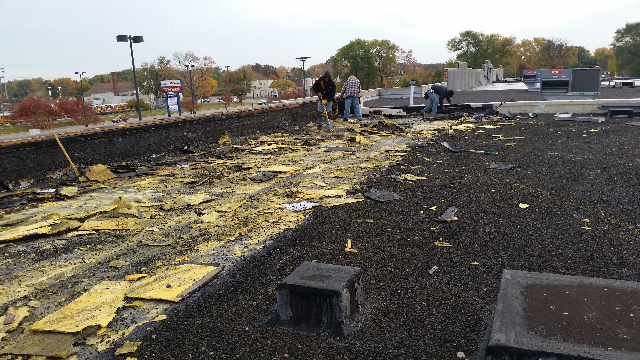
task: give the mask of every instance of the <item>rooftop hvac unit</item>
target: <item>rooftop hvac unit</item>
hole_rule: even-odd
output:
[[[540,70],[523,70],[523,74],[522,79],[523,82],[526,86],[528,91],[539,91],[540,89],[540,81],[538,71]]]
[[[580,69],[562,69],[540,70],[538,74],[540,78],[540,93],[546,100],[586,100],[595,99],[599,93],[601,68],[582,68]]]

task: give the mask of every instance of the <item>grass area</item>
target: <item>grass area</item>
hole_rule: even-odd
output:
[[[0,135],[5,134],[28,132],[32,127],[27,124],[23,124],[9,125],[7,121],[4,126],[0,125]],[[137,119],[138,117],[137,111],[129,111],[131,112],[101,115],[101,117],[105,122],[109,122],[119,115],[123,115],[131,119]],[[201,108],[198,111],[214,110],[224,108],[224,103],[219,103],[203,103]],[[142,111],[141,115],[144,117],[149,116],[166,116],[167,112],[165,108],[160,110]],[[62,119],[55,120],[56,128],[59,128],[73,125],[73,120],[69,118]],[[229,107],[241,106],[241,103],[230,103]],[[177,116],[177,112],[172,112],[172,116]],[[246,105],[249,103],[245,103],[242,105]]]

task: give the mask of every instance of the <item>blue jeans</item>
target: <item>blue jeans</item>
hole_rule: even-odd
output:
[[[359,98],[354,96],[350,96],[345,98],[344,120],[348,120],[350,114],[350,110],[352,103],[353,105],[355,114],[358,120],[362,120],[362,116],[359,102]]]
[[[427,90],[427,91],[429,98],[429,104],[422,110],[421,111],[425,116],[427,112],[431,112],[431,116],[435,116],[437,111],[438,101],[436,94],[432,91],[431,90]]]
[[[328,101],[325,105],[327,114],[327,119],[325,119],[324,114],[324,109],[321,101],[318,101],[318,109],[317,107],[318,115],[318,119],[317,121],[319,126],[322,126],[326,121],[326,127],[327,131],[331,131],[330,125],[330,121],[328,117],[331,116],[333,102]]]

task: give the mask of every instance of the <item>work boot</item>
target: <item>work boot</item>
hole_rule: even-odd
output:
[[[317,130],[322,130],[322,125],[318,124],[317,126]]]

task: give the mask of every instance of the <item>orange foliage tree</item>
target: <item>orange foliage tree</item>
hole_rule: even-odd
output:
[[[53,120],[61,116],[60,112],[36,95],[30,94],[22,100],[17,109],[10,114],[10,119],[15,120],[21,120],[27,122],[32,128],[41,129],[47,129],[54,128],[55,124]]]
[[[102,118],[97,115],[90,103],[85,102],[83,112],[83,103],[81,98],[71,99],[59,99],[56,104],[56,108],[60,115],[68,116],[73,119],[73,125],[81,125],[85,124],[85,110],[86,112],[86,122],[90,124],[96,124],[102,122]]]

